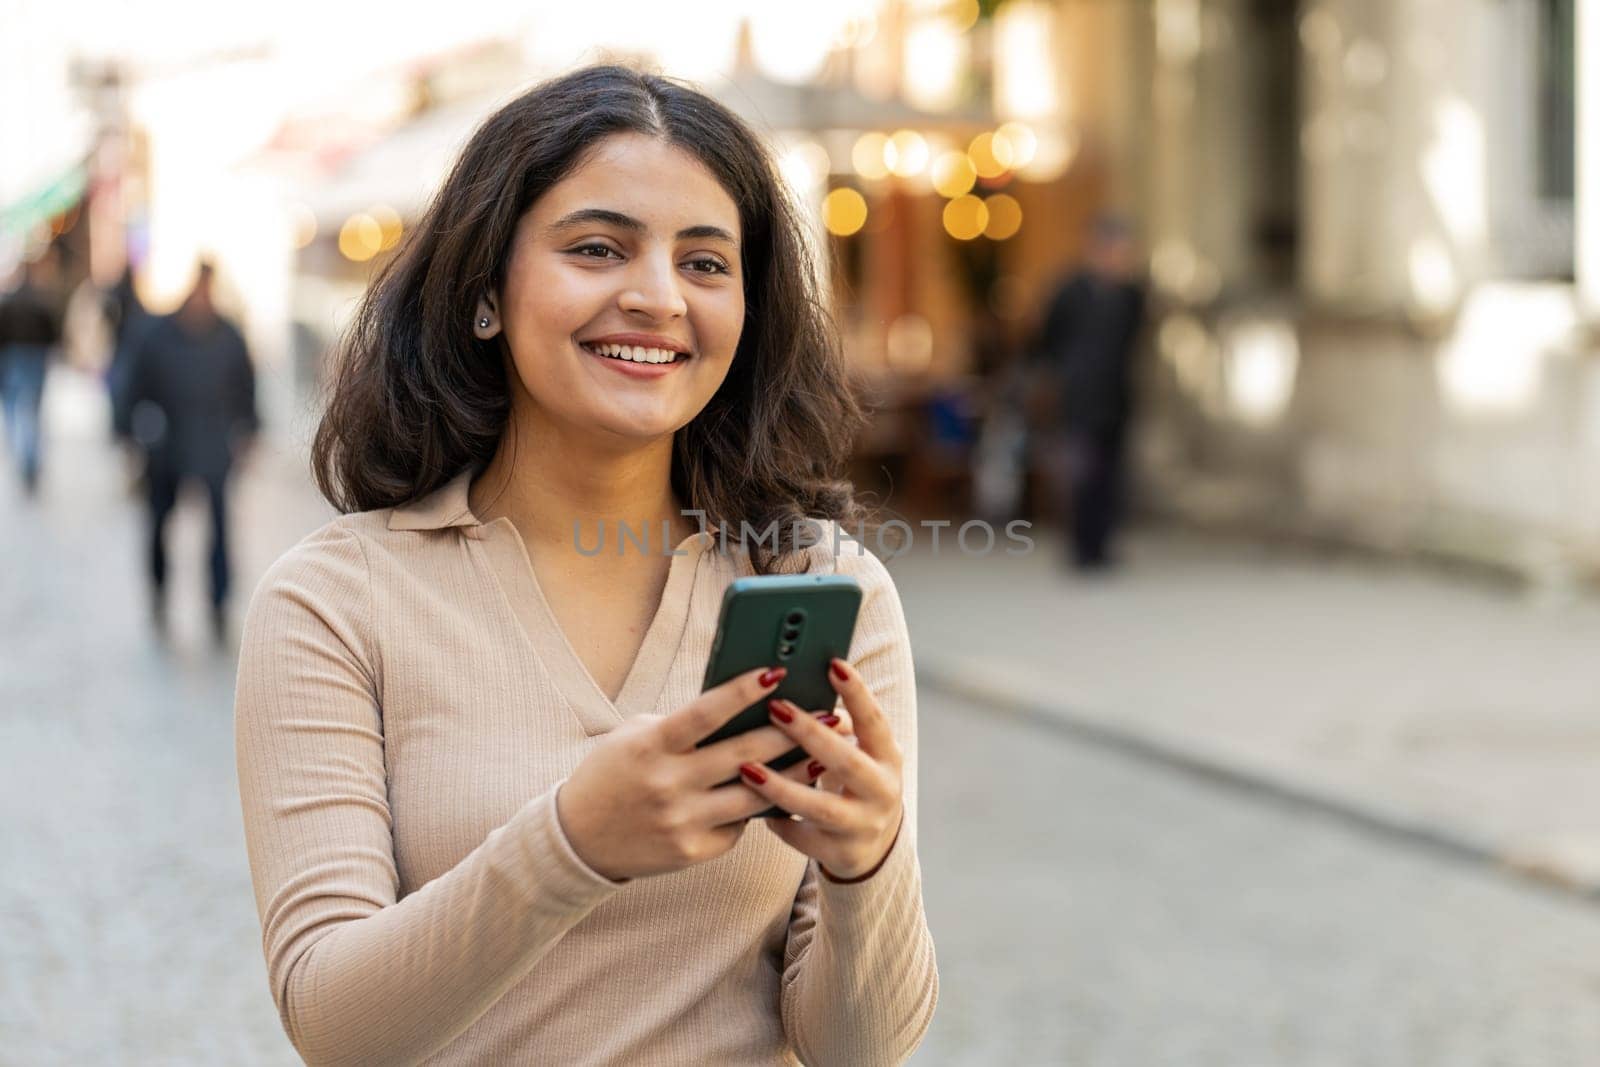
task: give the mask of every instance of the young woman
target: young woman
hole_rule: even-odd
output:
[[[809,261],[804,227],[759,139],[723,106],[672,80],[604,65],[538,85],[479,128],[403,248],[375,281],[341,352],[312,458],[321,491],[344,513],[278,559],[255,591],[242,637],[236,707],[238,777],[271,988],[287,1035],[309,1063],[870,1065],[907,1059],[930,1024],[939,986],[916,854],[916,706],[911,649],[897,592],[884,566],[846,533],[862,514],[839,472],[862,415],[848,396],[837,341]],[[700,748],[695,743],[777,686],[776,670],[756,670],[700,694],[723,588],[736,576],[782,570],[851,573],[865,593],[849,659],[832,666],[843,712],[771,704],[771,726]],[[813,757],[779,773],[762,765],[798,744]],[[776,804],[796,819],[750,819]]]

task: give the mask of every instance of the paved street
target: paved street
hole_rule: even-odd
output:
[[[1126,539],[1127,567],[1109,576],[1062,574],[1047,531],[1032,554],[966,556],[947,543],[935,554],[925,533],[914,552],[890,562],[906,606],[923,680],[987,701],[1021,705],[1098,735],[1332,807],[1357,818],[1437,841],[1600,897],[1600,615],[1597,598],[1552,599],[1484,578],[1385,560],[1146,529]]]
[[[960,701],[924,695],[921,721],[925,897],[939,955],[942,984],[939,1011],[915,1066],[1034,1064],[1104,1067],[1576,1067],[1600,1063],[1600,908],[1295,808],[1069,739],[1030,720],[996,715]]]
[[[994,1064],[1450,1067],[1600,1064],[1600,907],[1259,794],[1196,778],[1165,763],[1121,755],[1040,722],[974,705],[924,686],[920,777],[927,904],[942,966],[942,1004],[916,1065]],[[268,995],[238,816],[232,749],[232,658],[207,650],[201,617],[204,522],[199,507],[186,507],[174,532],[176,641],[164,650],[146,635],[138,567],[138,514],[98,433],[90,397],[62,406],[42,500],[25,504],[10,478],[0,478],[0,549],[5,552],[0,753],[0,1064],[293,1064]],[[297,461],[267,453],[241,483],[236,521],[242,597],[269,560],[327,513],[295,475]],[[967,584],[964,617],[918,615],[935,594],[912,566],[896,571],[920,642],[973,618],[998,618],[1025,645],[1018,618]]]

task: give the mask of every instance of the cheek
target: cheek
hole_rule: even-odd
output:
[[[505,287],[505,336],[509,349],[509,369],[519,380],[523,392],[543,403],[552,403],[571,389],[551,382],[571,372],[572,362],[561,358],[563,342],[579,331],[592,316],[592,299],[587,299],[583,285],[576,284],[570,272],[536,268],[523,264],[508,271]]]
[[[508,289],[513,303],[511,317],[521,333],[547,338],[551,335],[574,333],[587,320],[593,317],[596,303],[605,297],[582,272],[534,268],[508,278]]]
[[[718,302],[709,321],[711,338],[717,349],[726,358],[731,358],[740,340],[744,323],[744,302],[740,293],[736,290],[731,297]]]

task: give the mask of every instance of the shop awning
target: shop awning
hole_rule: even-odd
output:
[[[69,209],[82,198],[87,187],[87,169],[81,162],[71,166],[31,194],[0,209],[0,233],[21,234]]]

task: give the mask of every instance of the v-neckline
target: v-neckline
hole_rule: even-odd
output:
[[[615,699],[608,698],[568,639],[539,583],[525,542],[509,517],[503,516],[484,524],[477,540],[494,559],[493,571],[532,648],[574,710],[586,733],[591,736],[611,731],[625,719],[650,712],[658,700],[687,626],[700,561],[714,540],[706,531],[690,535],[675,546],[659,603]]]

